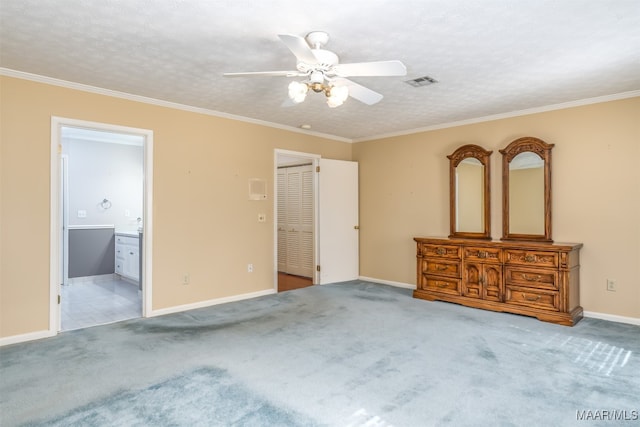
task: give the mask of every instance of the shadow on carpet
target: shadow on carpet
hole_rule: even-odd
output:
[[[209,367],[203,367],[138,391],[122,391],[106,398],[75,409],[64,415],[37,425],[54,426],[84,426],[89,425],[134,426],[164,425],[179,426],[254,426],[276,425],[297,426],[313,426],[317,423],[300,414],[275,406],[237,382],[225,370]]]

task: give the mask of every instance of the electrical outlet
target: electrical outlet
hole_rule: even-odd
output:
[[[610,291],[616,291],[617,285],[617,283],[615,279],[607,279],[607,290]]]
[[[182,279],[182,284],[184,285],[188,285],[190,282],[190,277],[189,273],[184,273]]]
[[[252,273],[253,271],[253,264],[248,264],[247,267],[247,271],[248,273]]]

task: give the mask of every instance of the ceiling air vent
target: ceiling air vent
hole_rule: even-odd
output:
[[[433,78],[428,76],[424,76],[422,77],[421,77],[410,80],[404,81],[408,84],[414,87],[418,87],[430,85],[438,82],[434,79]]]

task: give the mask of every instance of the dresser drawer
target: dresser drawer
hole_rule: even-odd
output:
[[[447,245],[421,244],[421,252],[424,257],[436,258],[440,258],[460,260],[461,258],[461,249],[459,246]]]
[[[543,289],[558,290],[558,272],[550,269],[530,269],[510,266],[506,266],[504,271],[505,283],[508,285],[517,285],[539,289]]]
[[[422,264],[422,272],[428,274],[438,275],[459,278],[461,277],[461,266],[460,262],[450,262],[437,258],[433,259],[423,259]]]
[[[456,279],[443,277],[436,277],[427,275],[423,275],[422,285],[422,289],[458,295],[460,295],[460,279]]]
[[[501,263],[501,249],[497,248],[477,247],[465,247],[463,250],[464,259],[470,261],[488,262],[497,263]]]
[[[541,251],[531,251],[507,249],[505,257],[505,264],[511,264],[526,265],[538,267],[545,267],[558,268],[559,264],[559,255],[557,252]]]
[[[559,293],[555,291],[528,288],[524,287],[511,286],[507,285],[505,295],[505,303],[510,304],[548,310],[559,311]]]

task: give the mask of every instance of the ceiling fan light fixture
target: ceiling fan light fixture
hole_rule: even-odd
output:
[[[292,81],[288,87],[288,93],[289,97],[292,101],[296,103],[300,103],[304,101],[306,97],[309,88],[307,84],[295,81]]]
[[[345,102],[349,95],[348,86],[331,86],[327,92],[327,103],[329,107],[333,108],[337,107],[341,105]]]
[[[266,76],[307,77],[303,82],[293,82],[289,84],[289,98],[295,103],[300,103],[304,101],[309,90],[326,95],[329,106],[334,107],[342,105],[348,96],[367,105],[373,105],[382,100],[383,95],[347,79],[351,77],[358,77],[406,76],[407,72],[406,66],[399,60],[378,61],[340,64],[338,55],[323,48],[329,39],[328,33],[321,31],[311,31],[305,38],[290,34],[277,34],[281,40],[296,58],[296,70],[229,73],[223,73],[228,77],[251,76]],[[332,83],[337,83],[340,87],[347,86],[352,87],[352,94],[346,89],[339,89],[332,95]]]
[[[310,87],[314,92],[319,93],[324,91],[325,90],[325,86],[322,83],[318,82],[312,82],[314,83],[310,83]]]

